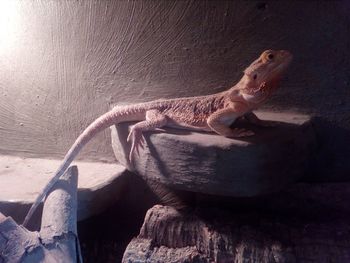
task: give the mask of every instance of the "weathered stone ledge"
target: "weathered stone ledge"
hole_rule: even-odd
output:
[[[17,222],[21,223],[37,195],[49,180],[60,164],[62,160],[56,160],[29,158],[23,158],[11,156],[0,156],[0,212],[15,219]],[[78,166],[79,173],[78,192],[78,221],[99,213],[116,202],[119,198],[123,189],[127,183],[127,172],[124,166],[115,164],[84,162],[79,161],[74,163]],[[40,223],[41,209],[38,209],[31,221],[36,226]]]

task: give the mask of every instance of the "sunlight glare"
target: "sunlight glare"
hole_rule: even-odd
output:
[[[0,55],[11,51],[16,41],[16,37],[18,33],[19,27],[20,16],[19,11],[19,1],[15,0],[0,0]]]

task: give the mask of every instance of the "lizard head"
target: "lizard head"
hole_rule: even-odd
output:
[[[277,87],[279,81],[285,72],[292,59],[292,55],[289,51],[283,50],[266,50],[261,54],[259,58],[255,60],[252,64],[244,70],[244,75],[241,81],[239,88],[244,94],[253,95],[267,95]]]

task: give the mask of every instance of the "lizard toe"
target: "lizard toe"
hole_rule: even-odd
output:
[[[134,126],[132,127],[131,128],[127,138],[127,142],[131,142],[134,138],[132,137],[135,137],[135,131]]]
[[[131,141],[132,143],[130,152],[129,157],[129,161],[131,162],[134,155],[135,152],[137,156],[140,156],[140,148],[144,149],[144,146],[145,140],[142,133],[143,132],[138,129],[136,129],[133,127],[129,133],[127,141],[129,142]]]

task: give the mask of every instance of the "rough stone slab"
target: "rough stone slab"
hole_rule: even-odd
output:
[[[316,142],[310,116],[292,113],[285,113],[260,112],[256,114],[263,120],[277,121],[276,126],[267,128],[258,127],[242,122],[237,125],[241,127],[246,127],[255,131],[256,135],[248,138],[234,139],[227,138],[211,133],[203,133],[184,130],[165,128],[165,132],[151,132],[145,133],[146,145],[145,149],[140,149],[140,157],[135,156],[132,165],[126,160],[130,150],[130,144],[126,143],[127,134],[131,123],[123,123],[112,128],[112,144],[117,160],[129,169],[134,171],[147,180],[159,182],[175,189],[218,195],[235,196],[254,196],[278,191],[282,189],[288,184],[297,180],[304,174],[310,159],[316,147]]]
[[[162,246],[156,247],[152,244],[152,240],[148,239],[140,238],[134,238],[128,246],[124,254],[122,262],[124,263],[139,262],[164,262],[168,263],[197,262],[206,262],[204,257],[199,252],[195,246],[189,246],[178,248],[173,248]],[[193,261],[188,261],[190,259]]]
[[[232,262],[267,263],[286,262],[291,263],[314,262],[324,263],[329,262],[350,262],[350,225],[347,218],[332,220],[317,218],[310,220],[300,219],[297,215],[284,217],[277,215],[258,213],[253,211],[242,213],[235,211],[230,212],[226,210],[203,208],[190,213],[181,213],[170,207],[156,205],[147,212],[144,223],[137,238],[133,239],[129,244],[124,254],[122,262],[189,262],[187,263]]]
[[[33,201],[44,186],[56,170],[61,162],[60,160],[56,160],[29,158],[24,158],[9,156],[0,156],[0,212],[15,219],[18,222],[22,222]],[[116,164],[99,163],[83,162],[79,161],[74,163],[78,166],[79,173],[78,192],[78,221],[98,213],[102,211],[118,200],[122,189],[126,183],[126,170],[123,166]],[[38,211],[31,221],[36,221],[40,222],[40,211]]]

